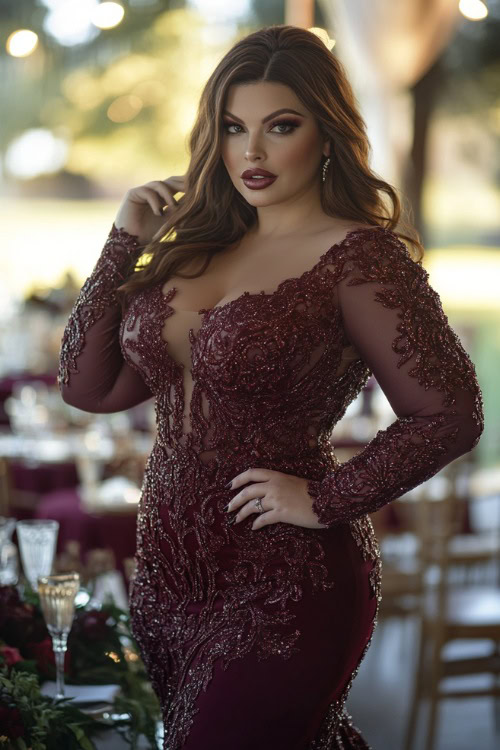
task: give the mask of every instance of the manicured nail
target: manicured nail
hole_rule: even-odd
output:
[[[232,480],[226,484],[225,487],[226,488],[230,488],[232,483]]]

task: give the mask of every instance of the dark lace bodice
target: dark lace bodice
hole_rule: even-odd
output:
[[[368,515],[427,479],[477,444],[483,428],[482,400],[474,366],[450,325],[425,271],[394,233],[381,227],[357,229],[325,251],[316,264],[299,277],[286,279],[275,289],[247,292],[221,305],[197,311],[176,310],[176,285],[162,282],[135,295],[122,319],[114,290],[131,271],[140,253],[136,238],[113,226],[95,269],[82,288],[63,336],[58,383],[65,401],[89,412],[115,412],[154,397],[157,420],[157,439],[146,470],[138,522],[138,575],[132,598],[137,633],[146,653],[156,652],[148,668],[170,718],[172,750],[190,728],[195,697],[208,680],[215,658],[231,660],[257,646],[261,659],[277,654],[288,659],[296,650],[300,630],[292,626],[287,608],[301,599],[307,581],[320,592],[334,585],[324,554],[330,539],[346,528],[371,569],[372,595],[380,596],[380,558]],[[231,495],[223,488],[226,482],[250,466],[269,468],[307,478],[314,511],[324,528],[308,529],[280,523],[265,526],[255,536],[247,523],[229,527],[223,509]],[[331,432],[372,373],[377,378],[397,417],[351,460],[340,465],[330,443]],[[342,711],[349,685],[332,707],[311,750],[339,747],[367,747],[363,744],[340,744],[351,731]],[[202,665],[180,697],[175,688],[190,673],[187,642],[208,643],[208,633],[219,632],[216,646],[204,647]],[[203,628],[194,635],[192,602],[204,602]]]

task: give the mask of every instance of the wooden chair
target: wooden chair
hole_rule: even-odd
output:
[[[11,487],[8,463],[6,457],[0,457],[0,516],[9,517],[11,502]]]
[[[425,590],[424,581],[426,562],[419,553],[420,546],[427,543],[426,519],[420,516],[426,513],[425,507],[421,507],[418,500],[410,501],[403,497],[380,510],[371,517],[381,549],[383,567],[382,584],[382,599],[379,615],[379,622],[396,617],[406,617],[420,613],[421,598]],[[457,478],[463,469],[470,473],[465,461],[455,460],[439,474],[448,484],[449,490],[447,494],[449,519],[449,535],[447,539],[450,574],[457,581],[479,581],[481,576],[491,581],[494,569],[500,583],[500,528],[492,530],[488,533],[465,533],[467,505],[475,501],[457,494]]]
[[[424,496],[419,502],[418,526],[421,565],[425,583],[425,590],[421,599],[420,626],[416,672],[404,746],[405,750],[412,750],[421,702],[426,698],[429,703],[429,718],[426,729],[425,750],[432,750],[438,722],[438,708],[441,700],[470,697],[492,697],[495,710],[496,726],[500,727],[498,716],[500,693],[500,589],[495,585],[475,586],[451,583],[450,570],[457,559],[463,565],[466,557],[458,555],[452,544],[457,525],[456,510],[458,506],[455,494],[451,492],[443,499],[435,502]],[[445,646],[456,639],[466,639],[478,645],[486,640],[492,644],[487,655],[449,660],[445,657]],[[442,685],[444,678],[478,674],[489,673],[492,677],[491,687],[462,690]]]

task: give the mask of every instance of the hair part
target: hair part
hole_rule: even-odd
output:
[[[369,166],[370,148],[365,125],[343,66],[338,59],[313,32],[292,25],[272,25],[254,32],[236,42],[220,61],[206,83],[201,95],[196,120],[189,138],[190,161],[185,177],[185,192],[176,205],[168,207],[162,237],[144,246],[143,254],[151,257],[147,263],[133,267],[130,276],[117,290],[124,309],[129,295],[177,275],[184,278],[194,278],[203,274],[215,254],[239,241],[257,222],[257,209],[249,204],[235,188],[227,172],[221,156],[224,129],[222,115],[229,87],[235,84],[272,82],[287,85],[316,119],[323,137],[330,141],[330,167],[322,185],[321,204],[325,213],[333,217],[389,229],[410,244],[415,260],[420,263],[424,252],[415,229],[402,215],[401,201],[394,187],[376,175]],[[201,269],[191,274],[183,273],[182,268],[194,260],[204,261]]]

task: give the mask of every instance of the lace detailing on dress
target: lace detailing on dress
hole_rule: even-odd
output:
[[[345,268],[340,295],[343,318],[357,349],[376,373],[398,413],[411,412],[377,434],[364,450],[322,481],[312,480],[308,484],[314,510],[323,524],[330,525],[351,520],[379,508],[431,477],[453,459],[475,447],[484,428],[482,396],[473,364],[449,324],[438,295],[428,283],[428,273],[411,259],[404,245],[394,236],[387,232],[378,237],[343,250],[337,259]],[[421,388],[407,389],[414,399],[404,403],[404,378],[415,378]],[[378,318],[379,324],[376,352],[369,339],[376,326],[367,322]],[[382,308],[395,311],[392,315],[379,314]],[[399,359],[391,357],[389,343]],[[405,367],[405,373],[397,373]]]
[[[159,440],[169,456],[179,445],[194,451],[205,465],[221,451],[260,458],[290,455],[297,459],[317,455],[319,446],[323,453],[331,453],[328,437],[330,431],[367,380],[369,372],[344,335],[334,297],[335,267],[331,262],[338,245],[323,254],[317,264],[299,278],[285,280],[271,293],[246,293],[223,305],[198,311],[198,323],[185,332],[185,344],[176,343],[183,356],[178,362],[170,352],[170,341],[182,342],[178,327],[184,320],[174,308],[176,290],[173,286],[163,294],[163,283],[135,296],[123,321],[120,334],[124,357],[146,380],[159,399]]]
[[[115,290],[127,277],[139,252],[138,238],[113,225],[102,252],[91,275],[85,282],[81,289],[64,332],[60,352],[58,382],[59,386],[68,385],[70,373],[78,373],[76,361],[82,352],[85,344],[85,334],[101,318],[108,307],[118,305]]]
[[[331,704],[322,726],[322,730],[320,738],[312,742],[308,750],[372,750],[362,737],[359,732],[352,723],[352,718],[344,707],[345,697]],[[349,689],[352,683],[352,680],[350,681]],[[367,646],[364,653],[366,653],[368,646]]]
[[[368,513],[433,474],[439,467],[476,443],[482,422],[480,394],[472,365],[450,328],[424,273],[392,232],[379,228],[354,230],[323,254],[316,264],[298,278],[285,279],[275,290],[245,293],[227,303],[198,311],[176,311],[176,288],[160,283],[133,296],[122,320],[113,293],[136,254],[136,240],[113,230],[94,271],[83,287],[66,330],[61,355],[61,384],[80,366],[80,379],[101,364],[111,380],[125,371],[126,386],[113,390],[115,411],[154,393],[158,436],[146,467],[137,522],[137,573],[131,588],[130,602],[134,632],[164,712],[166,749],[180,750],[196,718],[196,699],[210,685],[216,661],[226,670],[233,661],[253,652],[257,661],[285,663],[308,647],[301,636],[307,607],[325,592],[333,596],[342,590],[344,553],[359,574],[357,585],[367,592],[366,613],[377,612],[380,595],[380,555]],[[280,522],[252,531],[252,515],[234,527],[224,509],[232,494],[224,485],[248,467],[267,468],[307,478],[315,511],[326,528],[308,529]],[[373,371],[400,418],[351,461],[340,465],[330,444],[330,434]],[[340,697],[333,701],[309,750],[367,749],[343,709],[350,686],[369,644],[369,639]],[[86,393],[71,403],[101,407],[101,399]],[[336,549],[341,549],[342,561],[332,562]],[[74,378],[69,380],[68,393],[75,392]]]

